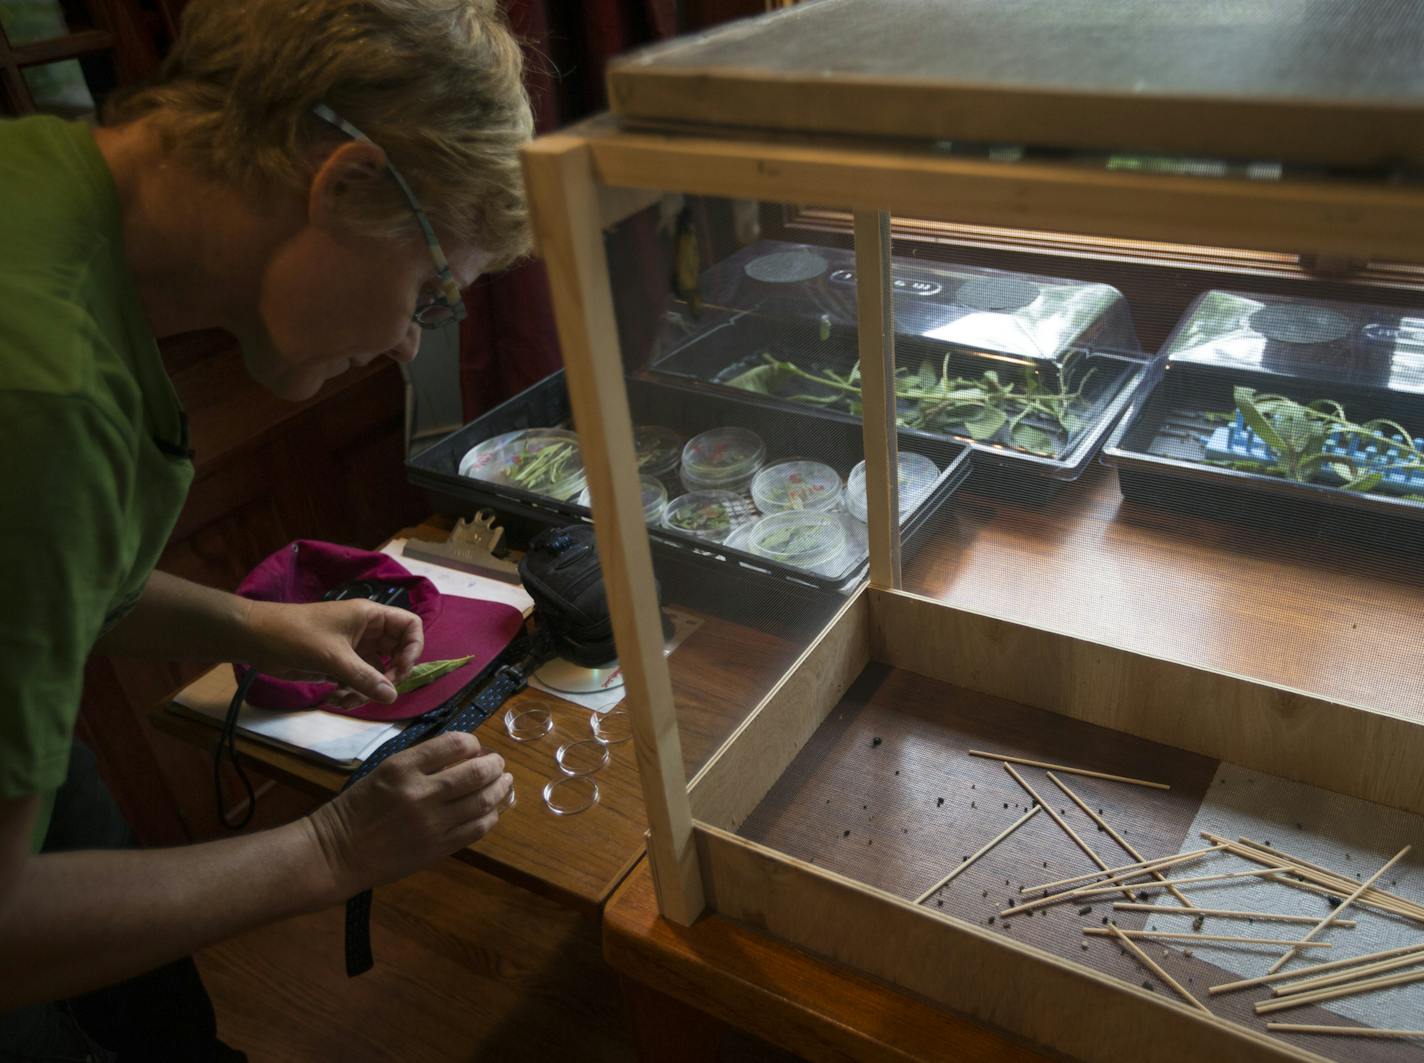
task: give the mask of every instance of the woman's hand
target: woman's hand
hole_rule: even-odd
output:
[[[499,754],[483,751],[473,734],[450,730],[390,757],[365,778],[307,817],[322,853],[333,895],[340,899],[422,869],[484,837],[498,822],[499,808],[514,785]]]
[[[398,697],[394,686],[408,675],[423,650],[422,620],[413,612],[364,600],[289,604],[251,601],[245,624],[252,649],[246,662],[266,674],[282,678],[331,681],[340,687],[328,702],[346,709],[370,700],[388,704]]]

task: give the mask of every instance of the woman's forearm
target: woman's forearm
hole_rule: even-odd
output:
[[[255,602],[155,570],[150,576],[143,593],[130,612],[96,643],[95,652],[111,655],[162,658],[172,660],[223,661],[246,660],[253,650],[251,616]]]
[[[31,1003],[63,998],[143,972],[221,939],[286,916],[327,906],[344,898],[344,884],[336,881],[312,820],[306,819],[270,831],[175,849],[57,853],[28,857],[0,900],[0,1012]]]

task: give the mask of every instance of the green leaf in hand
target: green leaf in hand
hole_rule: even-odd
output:
[[[398,694],[405,694],[430,684],[469,663],[473,659],[471,655],[460,658],[424,662],[415,666],[407,677],[395,686]]]

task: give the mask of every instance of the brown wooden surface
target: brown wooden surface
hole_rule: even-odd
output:
[[[454,1063],[458,1061],[632,1063],[634,1055],[617,980],[601,959],[598,921],[459,863],[450,861],[377,890],[371,924],[376,967],[358,979],[347,978],[342,961],[343,917],[339,908],[294,918],[226,941],[198,953],[197,962],[214,1002],[220,1037],[247,1053],[250,1063]]]
[[[1155,857],[1201,846],[1186,834],[1210,786],[1219,762],[1053,713],[980,694],[902,670],[871,664],[738,831],[740,836],[796,859],[910,901],[1033,805],[1033,798],[995,761],[967,756],[972,748],[1080,766],[1169,784],[1168,791],[1087,778],[1061,776],[1074,791],[1142,852]],[[1100,927],[1108,917],[1123,928],[1191,932],[1191,921],[1111,908],[1125,894],[1097,895],[1004,919],[1001,911],[1031,899],[1020,887],[1084,873],[1095,866],[1049,815],[1040,815],[923,903],[925,907],[1128,983],[1171,994],[1113,941],[1082,936],[1082,926]],[[1215,1014],[1253,1030],[1261,1030],[1252,1006],[1262,993],[1207,996],[1205,988],[1237,977],[1211,961],[1214,946],[1203,944],[1191,956],[1155,943],[1150,955]],[[1020,767],[1024,779],[1110,868],[1133,860],[1038,769]],[[1404,1042],[1351,1043],[1351,1061],[1419,1060],[1419,1049]],[[1172,877],[1240,870],[1251,865],[1219,856],[1175,870]],[[1205,933],[1294,938],[1299,934],[1213,921]],[[1317,1008],[1307,1022],[1351,1022]],[[1164,896],[1151,884],[1133,889],[1139,899]],[[1298,1041],[1299,1046],[1330,1054],[1330,1044]]]
[[[1269,159],[1368,166],[1420,159],[1419,131],[1424,120],[1424,80],[1416,59],[1424,43],[1424,22],[1416,5],[1325,0],[1303,9],[1264,2],[1216,3],[1212,0],[1178,0],[1170,5],[1094,0],[1033,0],[1007,5],[990,0],[897,0],[894,4],[825,1],[655,46],[612,65],[608,74],[610,106],[627,120],[738,128],[745,135],[767,129],[943,140],[1033,144],[1104,151],[1156,151],[1224,158]]]
[[[1418,648],[1424,641],[1424,572],[1398,557],[1346,543],[1290,536],[1123,500],[1113,469],[1096,465],[1049,504],[1033,508],[974,494],[973,476],[929,538],[926,548],[905,564],[904,589],[961,608],[1209,670],[1243,676],[1414,721],[1424,720],[1424,701],[1418,688]]]
[[[873,1060],[877,1061],[972,1060],[976,1063],[1031,1063],[1049,1058],[991,1029],[956,1016],[847,969],[810,956],[716,914],[707,915],[691,928],[679,928],[659,917],[649,869],[644,862],[631,873],[604,910],[604,955],[619,973],[813,1061]],[[658,1059],[682,1058],[675,1029]]]

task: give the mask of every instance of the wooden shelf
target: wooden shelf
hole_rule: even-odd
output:
[[[1408,720],[1424,722],[1416,672],[1410,665],[1424,639],[1424,573],[1399,557],[1325,541],[1315,541],[1129,502],[1122,498],[1113,469],[1095,465],[1078,484],[1068,486],[1048,506],[1027,507],[974,495],[973,482],[953,500],[953,513],[905,568],[904,588],[956,607],[1204,669],[1238,675]]]

